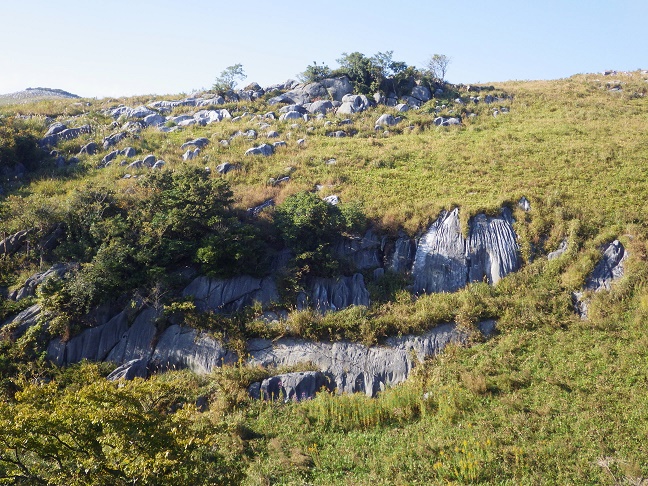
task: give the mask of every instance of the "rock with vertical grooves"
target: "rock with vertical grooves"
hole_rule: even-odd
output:
[[[439,217],[419,241],[414,260],[413,273],[415,279],[413,290],[415,294],[443,292],[453,292],[465,286],[467,282],[467,272],[468,262],[466,256],[466,241],[461,232],[458,207],[451,211],[443,211]]]
[[[601,259],[587,279],[584,287],[581,291],[572,293],[572,299],[575,311],[579,314],[582,319],[587,319],[590,298],[585,298],[585,292],[597,292],[605,290],[610,290],[613,282],[624,276],[624,263],[628,255],[623,245],[617,239],[608,244],[605,248]]]
[[[309,363],[322,372],[330,381],[330,386],[339,393],[350,393],[363,392],[370,396],[374,396],[386,387],[395,385],[406,380],[414,366],[426,357],[436,355],[450,342],[463,342],[467,336],[453,324],[443,324],[419,336],[411,335],[389,338],[384,346],[368,346],[347,341],[329,342],[318,342],[292,338],[283,338],[273,341],[265,339],[253,339],[248,342],[249,364],[254,366],[275,367]],[[493,333],[495,326],[495,321],[484,321],[477,326],[485,336]]]
[[[346,308],[353,305],[358,306],[369,306],[370,302],[369,293],[366,288],[362,274],[358,273],[350,277],[328,278],[315,278],[311,284],[309,294],[302,293],[298,299],[298,309],[303,309],[309,306],[322,313],[339,310]]]
[[[315,371],[309,371],[305,372],[300,372],[288,373],[271,377],[266,379],[261,382],[259,390],[259,398],[271,401],[297,402],[314,398],[317,392],[324,388],[330,389],[330,385],[329,381],[321,372]]]
[[[204,276],[196,277],[183,291],[183,296],[193,296],[197,309],[201,311],[226,312],[238,311],[247,305],[252,305],[256,300],[264,306],[279,300],[276,286],[272,278],[268,277],[262,279],[243,275],[224,280],[220,279],[214,279]]]
[[[205,333],[200,333],[194,329],[177,325],[172,325],[162,332],[157,341],[155,349],[150,360],[149,368],[161,371],[172,369],[189,369],[196,373],[205,374],[222,365],[236,363],[237,357],[233,352],[227,349],[217,340]]]
[[[517,238],[512,226],[513,220],[509,209],[505,207],[499,217],[490,217],[480,213],[472,218],[469,224],[469,235],[467,240],[462,236],[457,208],[450,212],[443,211],[419,242],[414,261],[413,272],[415,280],[413,289],[415,293],[453,292],[463,287],[469,282],[485,281],[493,285],[509,273],[518,269],[520,265],[519,250]]]
[[[105,360],[121,364],[136,359],[148,360],[153,350],[153,343],[157,332],[155,321],[158,316],[158,312],[151,308],[147,308],[142,311],[135,320],[130,328],[123,333],[118,342],[108,355]]]
[[[149,374],[147,359],[134,359],[124,363],[107,376],[107,381],[116,381],[121,379],[128,380],[132,380],[135,378],[147,378]]]
[[[77,363],[85,359],[92,361],[104,361],[112,350],[128,331],[128,319],[126,311],[122,311],[111,319],[106,323],[96,327],[85,330],[65,343],[63,351],[64,355],[55,355],[48,350],[48,359],[54,362],[61,362],[64,364],[70,364]],[[61,353],[60,348],[56,352]]]
[[[469,268],[468,281],[473,282],[485,281],[491,284],[495,284],[507,274],[517,270],[520,265],[518,241],[512,226],[513,219],[509,208],[504,208],[500,217],[489,217],[481,214],[476,215],[470,222],[470,230],[467,245],[467,255],[469,262]]]

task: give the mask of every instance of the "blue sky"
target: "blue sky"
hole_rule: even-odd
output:
[[[255,80],[263,86],[293,78],[315,60],[335,68],[341,53],[359,51],[367,55],[393,50],[393,58],[421,68],[434,52],[451,57],[447,80],[457,83],[493,82],[514,79],[552,79],[608,69],[625,70],[648,69],[648,0],[559,0],[406,1],[340,1],[312,2],[260,1],[226,2],[203,0],[18,0],[0,0],[0,94],[38,86],[60,88],[87,97],[183,93],[210,86],[223,68],[241,62],[248,76],[244,84]]]

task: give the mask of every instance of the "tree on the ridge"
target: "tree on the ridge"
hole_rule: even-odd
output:
[[[448,66],[451,61],[451,58],[445,55],[441,54],[435,54],[427,61],[427,68],[431,75],[435,80],[443,82],[444,81]]]
[[[220,93],[228,92],[236,86],[238,82],[244,80],[247,76],[244,71],[242,64],[238,63],[228,67],[224,70],[221,73],[216,79],[212,89]]]

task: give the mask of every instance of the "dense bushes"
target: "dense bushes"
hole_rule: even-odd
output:
[[[333,205],[326,202],[313,193],[307,192],[302,192],[287,198],[285,202],[276,209],[275,216],[275,222],[286,244],[295,253],[295,260],[301,273],[330,274],[337,270],[338,262],[332,252],[332,245],[342,232],[358,231],[365,223],[364,216],[357,205]]]
[[[20,164],[27,169],[33,169],[42,155],[38,147],[36,138],[26,126],[13,118],[4,118],[0,116],[0,174],[9,169],[13,169],[16,165]]]

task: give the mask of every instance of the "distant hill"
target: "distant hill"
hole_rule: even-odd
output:
[[[36,101],[51,98],[80,98],[80,96],[70,93],[61,89],[56,89],[40,87],[35,88],[28,88],[22,91],[0,95],[0,105],[4,104],[8,104],[26,102]]]

